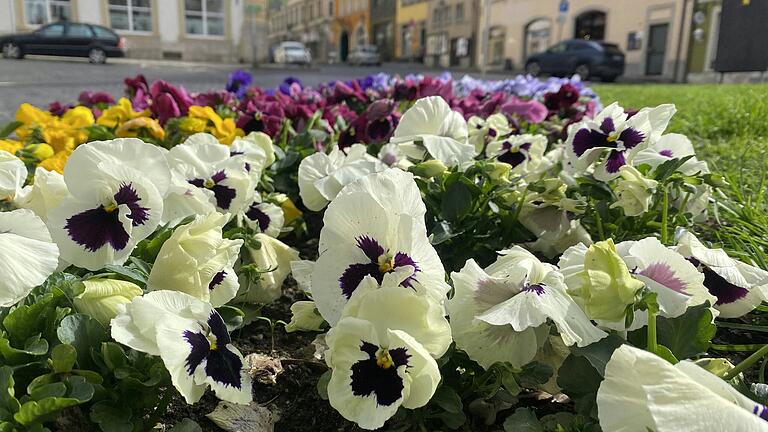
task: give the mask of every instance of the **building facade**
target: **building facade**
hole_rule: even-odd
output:
[[[174,59],[223,62],[253,61],[265,56],[266,52],[258,48],[252,41],[265,38],[265,0],[42,0],[0,0],[0,33],[32,31],[44,24],[61,20],[84,22],[110,27],[126,39],[128,56],[155,59]]]
[[[335,53],[335,43],[332,32],[332,24],[334,20],[334,0],[288,0],[284,2],[275,2],[268,12],[269,24],[268,44],[271,48],[284,41],[298,41],[304,43],[312,53],[313,61],[322,62],[328,62],[330,57]]]
[[[569,0],[562,3],[567,4],[566,11],[560,11],[561,0],[497,0],[490,3],[489,24],[488,64],[497,67],[523,68],[527,57],[565,39],[582,38],[604,41],[617,44],[626,56],[626,77],[658,77],[664,79],[671,79],[685,72],[685,60],[688,50],[688,34],[690,30],[691,14],[694,2],[685,0],[614,0],[610,1],[582,0]]]
[[[478,41],[479,0],[431,0],[429,4],[429,19],[427,23],[427,41],[424,61],[427,65],[437,67],[458,67],[467,68],[476,65],[476,52]]]
[[[423,61],[426,48],[427,34],[427,23],[429,15],[429,5],[427,0],[397,0],[395,19],[395,59],[402,61],[421,62]]]
[[[395,21],[397,4],[398,0],[370,0],[370,20],[371,34],[372,38],[371,42],[378,47],[382,61],[389,61],[394,58],[395,50]]]
[[[336,0],[335,5],[335,19],[332,27],[332,31],[337,48],[335,58],[341,62],[345,62],[351,50],[356,46],[369,44],[370,40],[370,5],[369,0]]]

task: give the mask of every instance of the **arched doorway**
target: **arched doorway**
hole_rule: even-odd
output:
[[[533,20],[526,25],[524,37],[524,53],[523,57],[526,58],[530,55],[545,51],[550,46],[551,24],[550,19],[540,18]]]
[[[345,63],[348,57],[349,49],[349,35],[346,30],[341,33],[340,40],[340,60]]]
[[[574,38],[578,39],[595,40],[604,40],[605,36],[606,13],[600,11],[592,10],[581,13],[581,14],[576,17]]]

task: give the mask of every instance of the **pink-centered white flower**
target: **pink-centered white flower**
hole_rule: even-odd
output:
[[[346,187],[326,210],[319,242],[319,257],[313,269],[311,280],[312,295],[323,317],[333,326],[338,322],[344,306],[365,277],[369,276],[381,282],[386,274],[404,267],[410,268],[411,274],[400,283],[403,289],[422,290],[440,304],[450,288],[445,281],[445,271],[439,257],[427,237],[424,216],[426,210],[412,175],[397,169],[390,169],[383,172],[370,175]]]
[[[138,242],[149,236],[159,225],[163,211],[163,197],[169,188],[170,174],[162,149],[134,138],[126,138],[109,141],[96,141],[79,146],[70,157],[64,171],[64,178],[69,194],[60,204],[48,213],[47,223],[52,237],[59,247],[62,259],[67,262],[91,270],[98,270],[109,264],[123,264]]]
[[[690,361],[684,360],[674,365],[651,353],[625,344],[616,349],[605,367],[605,377],[597,393],[597,406],[600,425],[604,432],[637,432],[654,431],[659,432],[768,431],[768,408],[746,397],[722,379]]]
[[[566,291],[562,276],[554,266],[542,263],[528,251],[517,246],[501,252],[497,261],[484,270],[471,258],[462,270],[451,274],[455,291],[454,297],[447,303],[454,339],[458,347],[464,350],[474,360],[487,369],[496,362],[509,362],[518,368],[533,360],[549,333],[548,319],[554,322],[565,345],[587,346],[606,336],[604,332],[595,327]]]

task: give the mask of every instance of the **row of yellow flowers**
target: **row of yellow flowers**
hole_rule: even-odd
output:
[[[87,142],[91,126],[98,125],[109,129],[118,137],[143,137],[164,140],[166,132],[157,120],[152,118],[149,110],[134,111],[131,102],[125,98],[121,98],[116,104],[103,110],[98,118],[95,118],[92,110],[84,106],[73,107],[60,116],[55,115],[27,103],[21,105],[16,113],[15,119],[22,124],[14,131],[18,140],[0,139],[0,149],[19,156],[30,162],[46,169],[62,173],[68,158],[77,145]],[[188,116],[181,119],[179,128],[186,134],[201,132],[211,133],[224,144],[230,145],[235,138],[244,136],[243,130],[236,127],[234,120],[230,118],[223,118],[210,107],[193,106],[189,108]]]

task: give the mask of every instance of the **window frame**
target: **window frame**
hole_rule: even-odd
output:
[[[107,17],[109,24],[109,28],[116,32],[123,34],[150,35],[155,33],[155,27],[153,5],[151,0],[149,2],[149,6],[137,6],[133,5],[135,0],[126,0],[126,5],[113,5],[110,0],[107,0]],[[135,9],[149,13],[151,30],[136,30],[134,25],[133,12]],[[119,10],[126,11],[128,18],[128,29],[122,29],[114,27],[112,21],[111,16],[112,10]]]
[[[22,9],[24,25],[29,28],[37,28],[58,22],[52,19],[52,6],[62,6],[66,5],[68,9],[67,20],[68,21],[72,20],[72,15],[73,9],[71,0],[22,0]],[[33,23],[29,21],[29,17],[27,13],[27,3],[43,3],[45,7],[45,15],[43,23]]]
[[[228,1],[222,0],[222,12],[209,12],[207,9],[207,0],[201,0],[201,11],[187,10],[186,0],[184,0],[183,5],[184,27],[185,36],[189,38],[210,39],[226,39],[228,31],[227,22],[227,12],[226,12]],[[187,25],[187,16],[189,15],[202,18],[203,28],[203,33],[189,33]],[[222,34],[210,34],[208,30],[208,20],[211,15],[221,18],[223,25],[223,30]]]

